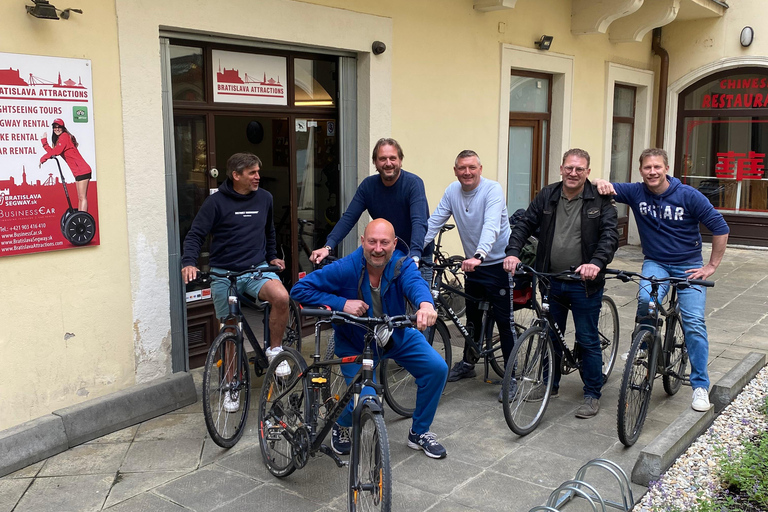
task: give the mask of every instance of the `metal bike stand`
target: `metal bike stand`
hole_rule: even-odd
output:
[[[606,459],[594,459],[581,467],[573,480],[566,481],[551,493],[545,505],[533,508],[528,512],[562,512],[562,506],[577,497],[581,497],[587,500],[595,512],[601,511],[606,512],[606,506],[626,512],[630,511],[634,505],[634,499],[629,479],[623,469],[613,462]],[[584,481],[589,468],[601,468],[612,474],[618,483],[622,499],[622,503],[604,500],[593,486]],[[582,488],[586,488],[590,492],[587,492]]]

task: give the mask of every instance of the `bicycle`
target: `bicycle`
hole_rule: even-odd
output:
[[[650,299],[648,315],[637,319],[624,371],[619,395],[617,421],[617,428],[620,441],[626,446],[632,446],[640,435],[648,410],[654,381],[661,374],[664,390],[670,396],[676,394],[683,383],[690,384],[689,376],[685,374],[688,359],[677,292],[691,286],[714,287],[714,282],[704,280],[670,277],[660,278],[643,276],[639,273],[617,270],[605,270],[624,282],[644,280],[650,282]],[[667,308],[658,300],[659,288],[666,283],[671,287]],[[662,329],[666,318],[666,327],[662,341]],[[649,322],[645,324],[639,324],[644,320]]]
[[[554,364],[554,345],[562,350],[560,369],[562,376],[582,369],[581,353],[576,343],[573,350],[568,347],[550,315],[549,302],[550,278],[581,279],[571,272],[549,273],[539,272],[527,265],[519,264],[518,272],[532,275],[534,287],[538,286],[541,291],[540,303],[536,293],[531,296],[539,316],[518,340],[511,354],[502,383],[502,401],[505,419],[511,430],[522,437],[535,430],[541,421],[548,405],[552,389]],[[609,377],[615,364],[618,349],[619,333],[618,313],[614,301],[603,294],[598,330],[601,345],[603,386]],[[539,393],[544,385],[543,399],[533,398],[532,393]]]
[[[447,256],[442,250],[442,237],[444,233],[455,228],[455,224],[446,224],[440,230],[435,243],[433,259],[436,264],[445,266],[455,263],[461,263],[465,258],[459,255]],[[465,281],[465,276],[459,265],[458,267],[451,267],[444,279],[453,289],[464,291]],[[466,309],[465,299],[460,295],[455,294],[445,291],[444,296],[445,300],[459,317],[463,315]],[[444,321],[450,317],[443,316]],[[443,314],[438,310],[439,315]]]
[[[228,290],[229,314],[222,321],[221,330],[209,349],[204,366],[202,390],[203,411],[207,429],[213,441],[225,449],[235,445],[243,435],[250,405],[250,377],[249,362],[253,363],[256,376],[260,376],[270,366],[265,352],[270,340],[269,318],[271,307],[269,303],[257,304],[237,292],[236,282],[238,277],[252,272],[252,279],[261,279],[263,273],[282,271],[278,266],[267,266],[236,272],[219,273],[212,271],[199,273],[198,280],[207,280],[212,276],[229,279],[230,283]],[[289,301],[289,320],[283,340],[283,346],[301,350],[301,324],[296,303]],[[241,302],[264,312],[264,348],[259,342],[241,310]],[[255,355],[248,360],[244,346],[244,334],[255,351]],[[232,402],[239,404],[236,410],[226,410],[233,408]]]
[[[264,462],[271,474],[279,478],[284,478],[306,465],[310,458],[322,453],[331,457],[339,467],[349,466],[348,506],[350,511],[377,509],[387,512],[391,509],[392,487],[389,446],[380,397],[383,387],[374,381],[374,343],[377,348],[385,345],[395,328],[401,328],[413,326],[415,317],[403,315],[391,317],[359,317],[342,312],[323,309],[301,309],[302,315],[318,317],[315,327],[315,348],[309,367],[300,353],[289,347],[275,357],[264,378],[258,415],[259,442]],[[351,324],[365,329],[363,354],[359,355],[325,360],[320,355],[321,326],[326,323]],[[349,463],[345,463],[323,442],[350,401],[354,401],[353,424],[351,430],[352,444]],[[343,364],[362,364],[361,369],[346,388],[336,391],[331,388],[334,379],[337,383],[343,378],[339,369]],[[290,376],[280,378],[276,373],[278,366],[285,363],[291,367]],[[364,386],[370,386],[377,392],[373,395],[360,395]]]

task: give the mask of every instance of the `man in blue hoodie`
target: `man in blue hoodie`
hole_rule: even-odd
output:
[[[667,174],[669,169],[667,153],[662,149],[645,149],[640,156],[640,173],[644,183],[613,183],[599,179],[594,182],[601,194],[613,194],[618,202],[629,204],[637,223],[644,256],[642,275],[658,277],[687,277],[691,279],[708,279],[721,263],[726,247],[729,229],[722,216],[702,193],[690,186],[682,184],[680,180]],[[708,337],[704,318],[706,299],[706,288],[694,286],[678,292],[683,330],[691,366],[690,382],[693,389],[692,409],[703,412],[710,408],[708,393],[710,383],[707,370],[708,354]],[[700,222],[712,232],[712,247],[709,262],[703,266],[702,241],[699,229]],[[642,281],[640,287],[637,314],[639,318],[648,315],[649,282]],[[660,298],[667,293],[668,287],[660,289]]]
[[[212,270],[222,273],[228,271],[240,271],[255,267],[271,265],[285,269],[284,260],[277,258],[275,229],[273,222],[273,200],[270,193],[259,187],[261,160],[253,153],[235,153],[227,160],[227,178],[216,193],[207,198],[196,216],[184,241],[182,263],[182,274],[185,284],[197,277],[197,259],[207,234],[212,233],[209,262]],[[271,340],[266,354],[270,362],[281,350],[282,338],[288,320],[289,306],[289,294],[275,273],[266,273],[261,280],[251,279],[252,274],[246,274],[237,279],[238,291],[261,301],[267,301],[271,304],[270,323]],[[229,314],[227,299],[229,280],[212,276],[211,289],[216,315],[221,319]],[[239,409],[239,397],[225,396],[224,408],[230,413]],[[291,370],[286,363],[278,369],[278,374]]]
[[[437,317],[429,287],[420,274],[414,261],[402,252],[395,250],[396,242],[395,232],[391,223],[384,219],[376,219],[367,225],[361,240],[362,246],[351,254],[302,278],[292,287],[291,296],[303,305],[328,305],[331,309],[359,316],[404,315],[406,311],[405,298],[417,307],[417,328],[423,330],[434,324]],[[418,387],[412,425],[408,437],[408,446],[414,449],[421,449],[429,458],[442,459],[447,453],[430,429],[449,370],[444,360],[428,343],[422,333],[413,328],[397,329],[392,336],[392,345],[385,354],[412,374]],[[362,329],[347,325],[334,325],[335,353],[340,357],[362,354],[364,346]],[[331,446],[337,454],[348,454],[351,446],[350,434],[352,403],[333,426]],[[347,364],[341,367],[348,382],[356,375],[360,365]],[[362,394],[373,394],[373,390],[365,387]],[[375,354],[376,364],[383,354]]]

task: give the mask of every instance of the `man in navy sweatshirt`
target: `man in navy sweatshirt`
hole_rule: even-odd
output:
[[[372,159],[379,175],[369,176],[362,181],[346,210],[329,235],[325,246],[312,252],[309,259],[313,263],[320,263],[346,236],[356,224],[363,212],[367,210],[372,219],[383,218],[389,221],[394,227],[396,235],[409,245],[409,255],[418,263],[422,255],[423,240],[427,230],[428,206],[423,181],[417,176],[402,169],[403,151],[398,142],[391,138],[382,138],[376,144],[373,150]]]
[[[405,315],[405,298],[416,306],[417,328],[423,330],[435,323],[437,317],[429,287],[422,278],[413,261],[395,248],[396,242],[392,224],[384,219],[376,219],[367,225],[361,240],[362,246],[351,254],[300,279],[291,290],[292,297],[304,305],[326,305],[333,309],[358,316]],[[446,457],[446,452],[433,433],[429,431],[445,384],[448,371],[445,361],[427,342],[423,334],[412,328],[395,330],[386,357],[391,358],[414,376],[417,386],[416,402],[411,429],[408,435],[408,446],[424,452],[430,458],[440,459]],[[358,327],[346,325],[333,325],[335,340],[335,354],[340,357],[359,355],[363,349],[363,331]],[[331,448],[340,455],[348,454],[351,446],[349,428],[352,424],[352,402],[333,426]],[[342,371],[349,383],[356,374],[360,365],[342,365]],[[373,390],[366,386],[362,394],[372,394]],[[376,364],[383,355],[376,353],[374,357]]]
[[[658,277],[687,277],[691,279],[708,279],[721,263],[726,247],[729,229],[724,219],[703,194],[674,177],[667,175],[669,169],[667,153],[662,149],[645,149],[640,156],[640,173],[644,183],[610,183],[604,180],[596,180],[595,184],[601,194],[614,194],[616,201],[630,205],[637,223],[644,256],[642,275]],[[692,409],[704,412],[710,408],[708,393],[710,383],[707,370],[708,354],[708,337],[704,318],[706,299],[706,288],[695,286],[678,291],[683,329],[691,365],[690,383],[693,388]],[[713,233],[711,254],[708,264],[703,264],[699,223],[703,224]],[[637,312],[638,318],[648,315],[649,282],[641,282]],[[668,287],[663,287],[660,298],[666,294]]]
[[[236,153],[227,160],[227,178],[218,191],[207,198],[196,216],[184,241],[182,263],[182,274],[185,284],[197,277],[197,259],[207,234],[212,233],[209,262],[212,270],[222,273],[228,271],[240,271],[255,267],[271,265],[285,269],[284,261],[277,258],[275,229],[273,222],[273,200],[270,193],[259,187],[261,160],[253,153]],[[239,293],[245,293],[259,301],[267,301],[271,304],[270,323],[271,340],[266,355],[270,361],[281,351],[282,337],[288,320],[289,304],[288,293],[276,274],[266,272],[261,280],[253,280],[250,273],[240,277],[237,283]],[[223,278],[212,277],[211,288],[216,315],[221,319],[229,314],[227,299],[229,281]],[[228,412],[238,411],[239,406],[238,400],[229,400],[227,395],[224,406]],[[277,373],[291,369],[286,365]]]

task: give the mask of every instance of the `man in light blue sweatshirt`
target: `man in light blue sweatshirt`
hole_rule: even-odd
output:
[[[457,181],[448,186],[438,206],[429,218],[427,234],[424,239],[424,246],[431,242],[450,216],[454,217],[466,258],[462,264],[462,269],[466,274],[466,293],[476,298],[487,298],[491,305],[493,316],[499,331],[504,361],[508,359],[514,344],[510,323],[510,288],[508,274],[501,268],[510,234],[509,221],[504,193],[499,183],[482,177],[482,165],[477,154],[471,150],[464,150],[456,157],[454,171]],[[455,364],[449,373],[448,382],[476,376],[474,365],[476,361],[465,345],[463,359]],[[473,326],[475,341],[479,341],[481,334],[482,313],[474,302],[468,301],[466,313],[468,324]]]
[[[640,156],[640,173],[644,183],[613,183],[600,179],[594,182],[601,194],[614,194],[616,201],[630,205],[637,223],[644,256],[642,275],[664,277],[671,276],[706,280],[714,273],[721,262],[726,248],[729,228],[722,216],[702,193],[690,186],[682,184],[680,180],[667,174],[669,170],[667,153],[662,149],[645,149]],[[706,299],[706,289],[700,286],[693,286],[678,292],[685,341],[691,364],[690,382],[693,389],[692,409],[703,412],[711,408],[708,396],[709,382],[707,369],[708,355],[708,337],[704,318]],[[699,223],[704,224],[712,233],[712,248],[709,262],[703,266]],[[648,315],[650,284],[641,280],[637,314],[639,318]],[[667,293],[668,286],[660,290],[660,299]]]

